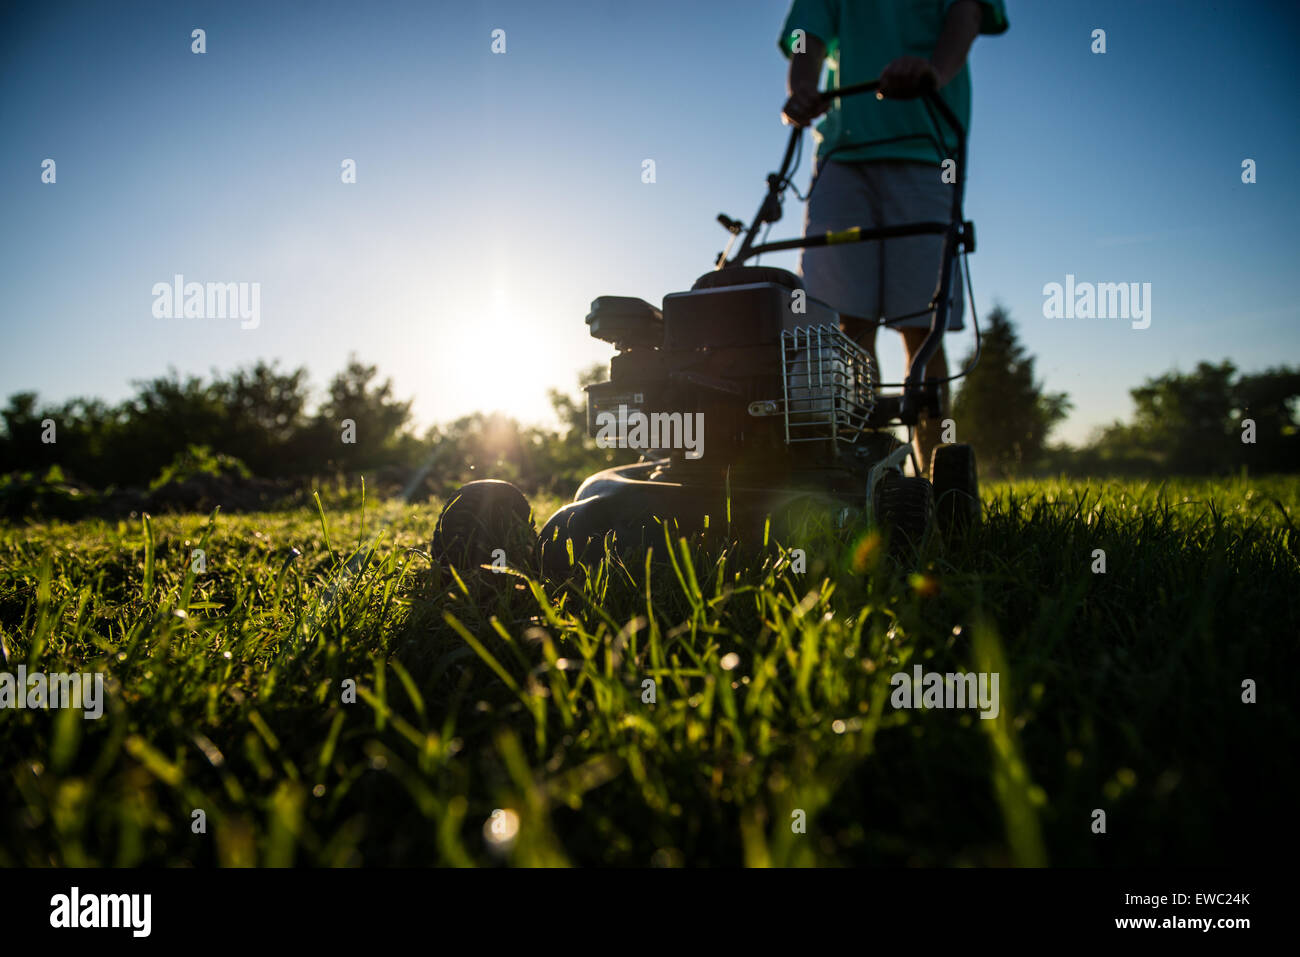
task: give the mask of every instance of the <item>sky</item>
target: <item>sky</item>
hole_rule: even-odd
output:
[[[264,359],[308,367],[318,391],[353,353],[391,378],[421,427],[492,409],[532,422],[551,423],[547,388],[575,392],[578,370],[609,358],[612,347],[589,339],[583,318],[597,295],[636,295],[657,304],[707,270],[727,238],[714,216],[751,217],[782,152],[785,62],[776,46],[788,0],[568,0],[461,3],[7,3],[0,18],[0,398],[29,389],[51,403],[86,394],[115,402],[167,368],[202,376]],[[970,57],[974,93],[966,215],[976,223],[979,248],[970,258],[977,314],[1005,305],[1048,390],[1067,392],[1076,407],[1056,436],[1074,442],[1133,410],[1128,391],[1150,376],[1228,358],[1245,372],[1300,361],[1295,225],[1300,207],[1294,52],[1300,44],[1300,5],[1291,0],[1008,0],[1009,32],[977,39]],[[1151,325],[1143,330],[1122,319],[1045,318],[1044,285],[1075,281],[1151,283]],[[155,284],[185,281],[259,283],[260,320],[155,317]],[[899,337],[881,334],[884,381],[902,375]],[[770,239],[798,236],[803,210],[793,196]],[[949,354],[961,358],[972,345],[969,311],[965,331],[948,336]],[[191,52],[193,29],[206,31],[206,53]],[[1255,160],[1256,183],[1242,183],[1242,160]],[[1094,29],[1106,30],[1106,53],[1092,53]],[[55,183],[42,182],[43,160],[55,159]],[[642,182],[643,160],[655,160],[655,183]],[[341,182],[346,159],[355,161],[356,183]],[[493,53],[493,30],[504,30],[505,53]],[[807,188],[810,148],[795,184]],[[794,269],[794,253],[764,259]]]

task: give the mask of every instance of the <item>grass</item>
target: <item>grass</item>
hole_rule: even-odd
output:
[[[1296,799],[1288,768],[1298,745],[1295,703],[1300,479],[1208,483],[1019,483],[986,489],[985,523],[959,541],[929,543],[911,567],[896,565],[870,532],[742,551],[680,541],[659,545],[649,558],[607,559],[571,588],[550,592],[521,574],[433,568],[426,553],[438,508],[384,503],[363,509],[36,525],[0,529],[0,638],[6,669],[104,672],[109,702],[98,722],[71,711],[0,710],[0,864],[9,865],[1181,865],[1246,863],[1267,856]],[[890,676],[920,663],[926,671],[997,671],[1001,714],[892,708]],[[1242,703],[1244,679],[1258,682],[1258,704]],[[791,548],[803,548],[807,570],[795,573]],[[1094,833],[1095,810],[1106,812],[1106,833]]]

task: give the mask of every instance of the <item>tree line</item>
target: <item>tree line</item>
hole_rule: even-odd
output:
[[[43,476],[56,466],[60,477],[95,489],[156,486],[170,478],[182,479],[195,472],[287,480],[370,472],[420,472],[425,493],[439,494],[477,477],[498,477],[515,481],[527,490],[568,494],[589,471],[623,460],[616,450],[597,449],[585,436],[585,402],[552,389],[551,403],[561,425],[557,428],[526,425],[499,414],[478,413],[416,433],[411,420],[411,400],[397,397],[391,379],[380,379],[378,368],[354,358],[329,381],[319,404],[312,406],[313,389],[306,368],[283,370],[275,363],[262,362],[206,378],[175,373],[134,383],[134,395],[116,405],[82,397],[58,404],[42,404],[34,391],[13,394],[0,412],[0,475]],[[584,373],[583,384],[600,376],[595,368]]]
[[[316,406],[308,371],[262,362],[206,378],[175,373],[134,383],[134,394],[116,405],[84,397],[51,406],[30,391],[11,395],[0,413],[0,475],[43,476],[56,466],[60,474],[92,488],[149,487],[199,471],[286,481],[379,470],[420,475],[426,494],[442,494],[473,478],[494,477],[513,481],[526,491],[569,495],[590,472],[632,458],[631,452],[597,448],[586,432],[585,398],[550,390],[557,427],[522,424],[504,415],[478,413],[416,433],[410,404],[376,368],[353,357],[327,384]],[[1168,372],[1132,390],[1135,417],[1100,428],[1082,448],[1050,444],[1051,433],[1073,407],[1067,395],[1045,391],[1005,309],[990,311],[977,367],[957,385],[951,412],[957,440],[974,444],[983,472],[991,478],[1064,473],[1070,475],[1224,475],[1246,468],[1258,472],[1300,471],[1300,426],[1296,415],[1300,370],[1283,367],[1242,375],[1229,361],[1203,362],[1190,372]],[[604,378],[604,369],[597,365],[580,373],[580,387]]]
[[[1230,361],[1201,362],[1190,372],[1172,371],[1149,379],[1129,392],[1136,410],[1130,423],[1116,421],[1098,429],[1079,447],[1049,443],[1052,430],[1067,416],[1073,405],[1064,393],[1049,393],[1035,377],[1034,358],[1026,352],[1004,307],[995,307],[986,319],[978,366],[959,384],[951,409],[958,441],[973,443],[983,472],[993,477],[1054,474],[1078,476],[1213,476],[1239,473],[1242,468],[1258,473],[1300,472],[1300,421],[1297,417],[1297,401],[1300,397],[1300,369],[1280,367],[1242,375]]]

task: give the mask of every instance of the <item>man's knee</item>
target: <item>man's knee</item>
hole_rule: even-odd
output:
[[[913,352],[917,351],[929,335],[929,328],[912,328],[908,327],[900,330],[907,348]],[[942,350],[942,340],[940,340],[940,347]]]

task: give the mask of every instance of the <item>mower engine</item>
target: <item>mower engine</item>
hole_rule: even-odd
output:
[[[661,312],[642,299],[606,296],[596,299],[586,319],[592,336],[615,345],[608,381],[587,387],[589,432],[603,446],[628,447],[671,460],[674,476],[699,482],[726,474],[734,481],[749,473],[770,479],[796,470],[840,467],[844,452],[865,430],[875,402],[877,382],[870,356],[840,330],[838,313],[807,295],[798,277],[778,268],[744,267],[707,273],[689,291],[666,295]]]

